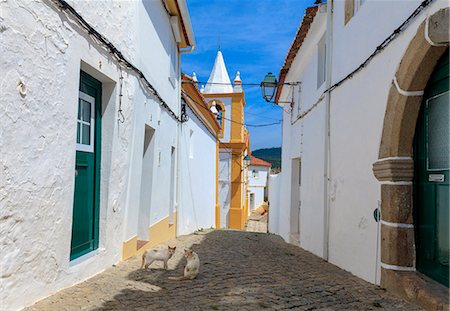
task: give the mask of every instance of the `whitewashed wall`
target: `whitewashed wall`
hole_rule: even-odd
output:
[[[227,228],[229,221],[229,212],[231,200],[231,158],[232,160],[231,150],[221,149],[219,155],[219,194],[220,216],[220,228]]]
[[[137,208],[136,193],[140,188],[140,182],[144,123],[156,129],[156,143],[163,156],[161,164],[154,173],[160,181],[153,189],[151,223],[167,216],[169,199],[166,176],[170,170],[166,158],[171,146],[176,144],[176,123],[164,112],[159,113],[158,104],[142,90],[137,80],[127,72],[123,71],[124,78],[122,104],[125,120],[123,124],[117,122],[119,69],[110,55],[48,2],[32,2],[24,0],[12,0],[0,2],[1,53],[2,57],[0,64],[2,97],[1,96],[0,156],[0,237],[2,248],[0,261],[2,285],[0,296],[3,310],[13,310],[23,307],[60,289],[74,284],[87,278],[120,260],[123,241],[137,234]],[[143,2],[103,1],[70,1],[78,12],[100,32],[110,39],[133,63],[139,66],[173,109],[178,110],[178,86],[173,87],[168,79],[170,68],[168,53],[175,45],[166,13],[159,0],[146,2],[151,8],[143,8]],[[69,263],[74,185],[76,121],[80,70],[85,70],[103,83],[103,106],[99,249],[84,257]],[[27,94],[22,98],[16,89],[20,79],[25,83]]]
[[[268,182],[268,199],[269,203],[268,226],[268,232],[275,233],[279,234],[280,230],[280,226],[279,221],[280,217],[280,213],[284,212],[280,205],[280,201],[281,189],[280,190],[281,183],[280,183],[282,176],[282,172],[277,174],[273,174],[269,175]]]
[[[448,5],[446,1],[435,1],[408,26],[407,30],[371,61],[369,65],[331,93],[331,160],[329,261],[372,283],[379,283],[379,263],[378,227],[372,216],[373,210],[377,208],[380,195],[379,185],[372,173],[372,164],[377,160],[389,87],[403,55],[410,41],[416,33],[419,25],[426,17],[439,9]],[[300,245],[318,255],[322,255],[323,243],[323,213],[324,209],[323,188],[324,120],[324,100],[319,106],[294,126],[289,125],[291,117],[287,113],[283,117],[283,174],[281,207],[286,210],[280,216],[279,231],[285,239],[288,233],[283,229],[289,225],[289,206],[286,202],[290,192],[291,160],[297,156],[302,157],[302,202],[300,216]],[[381,42],[411,14],[421,1],[373,1],[367,0],[348,24],[344,26],[344,1],[335,1],[333,30],[332,83],[336,82],[360,65]],[[323,89],[317,90],[315,86],[317,79],[316,40],[320,37],[317,16],[312,25],[285,81],[302,81],[301,102],[305,110],[313,104]],[[280,101],[288,99],[288,89],[284,88]]]
[[[378,158],[379,149],[389,88],[404,53],[411,40],[417,32],[418,27],[426,17],[441,8],[448,6],[448,1],[435,1],[409,25],[407,29],[379,55],[360,73],[333,92],[331,102],[331,136],[332,164],[331,168],[330,249],[330,261],[373,283],[379,283],[379,247],[377,243],[378,225],[372,216],[373,210],[377,208],[380,197],[380,187],[372,172],[372,165]],[[333,80],[336,81],[360,63],[420,5],[421,1],[367,1],[344,28],[343,23],[343,2],[336,3],[334,29]],[[370,36],[360,35],[368,32],[370,26],[378,25],[377,31]],[[346,57],[352,51],[353,57]]]
[[[178,212],[178,217],[177,230],[178,234],[188,234],[202,228],[215,227],[216,180],[216,139],[206,128],[189,108],[187,108],[189,121],[183,124],[181,128],[181,161],[180,165],[181,175],[181,197]]]
[[[284,191],[280,197],[280,210],[279,220],[280,224],[279,233],[286,241],[290,241],[290,233],[295,232],[299,228],[291,228],[291,208],[298,209],[298,203],[293,206],[291,196],[292,184],[297,182],[297,178],[293,178],[292,171],[292,160],[302,158],[302,187],[301,206],[299,223],[300,245],[304,248],[319,256],[323,256],[323,235],[324,231],[323,220],[324,212],[323,205],[324,195],[323,185],[324,142],[323,138],[325,117],[323,106],[319,106],[305,119],[291,125],[291,121],[295,118],[300,111],[304,111],[310,108],[320,96],[324,89],[325,85],[317,88],[317,44],[325,33],[326,19],[326,14],[318,13],[303,44],[294,61],[286,79],[289,82],[301,82],[301,92],[298,96],[298,87],[288,87],[283,89],[281,101],[290,101],[294,92],[297,100],[293,110],[293,116],[283,111],[282,162],[281,191]],[[296,107],[300,104],[300,110]]]
[[[260,204],[264,202],[264,188],[268,186],[268,178],[269,168],[264,166],[248,166],[248,190],[254,194],[254,198],[255,202],[254,208],[257,208]],[[257,173],[257,177],[253,177],[253,173],[254,169]],[[249,204],[249,210],[251,210],[251,206]]]

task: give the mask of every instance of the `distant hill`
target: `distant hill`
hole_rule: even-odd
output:
[[[252,151],[252,155],[256,157],[264,160],[271,163],[272,165],[272,169],[277,170],[281,170],[281,147],[277,147],[275,148],[269,148],[259,149]]]

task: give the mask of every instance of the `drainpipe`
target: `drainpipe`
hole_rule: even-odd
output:
[[[325,112],[325,127],[324,148],[325,152],[324,157],[324,231],[323,254],[323,258],[328,261],[329,259],[329,247],[330,225],[330,183],[331,179],[330,160],[331,156],[330,151],[330,92],[326,91],[325,98],[326,109]],[[331,87],[332,77],[332,39],[333,7],[333,0],[328,0],[326,4],[327,10],[326,35],[326,88],[327,90]]]

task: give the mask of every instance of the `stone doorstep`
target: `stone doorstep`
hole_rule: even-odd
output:
[[[383,269],[383,272],[390,275],[386,279],[387,282],[383,285],[390,291],[397,295],[407,299],[412,302],[420,306],[426,310],[433,311],[446,311],[450,310],[449,297],[449,289],[424,275],[418,272],[412,272],[388,271]]]

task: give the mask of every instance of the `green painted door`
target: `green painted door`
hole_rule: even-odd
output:
[[[80,86],[78,102],[76,149],[75,184],[73,214],[71,246],[70,260],[77,258],[93,250],[98,248],[99,198],[100,165],[101,111],[101,83],[89,75],[81,71],[80,78]]]
[[[424,100],[418,121],[414,147],[415,174],[414,185],[417,257],[417,269],[424,274],[449,287],[449,207],[450,203],[449,198],[450,188],[449,184],[450,172],[450,140],[449,71],[448,49],[435,68],[425,91]]]

